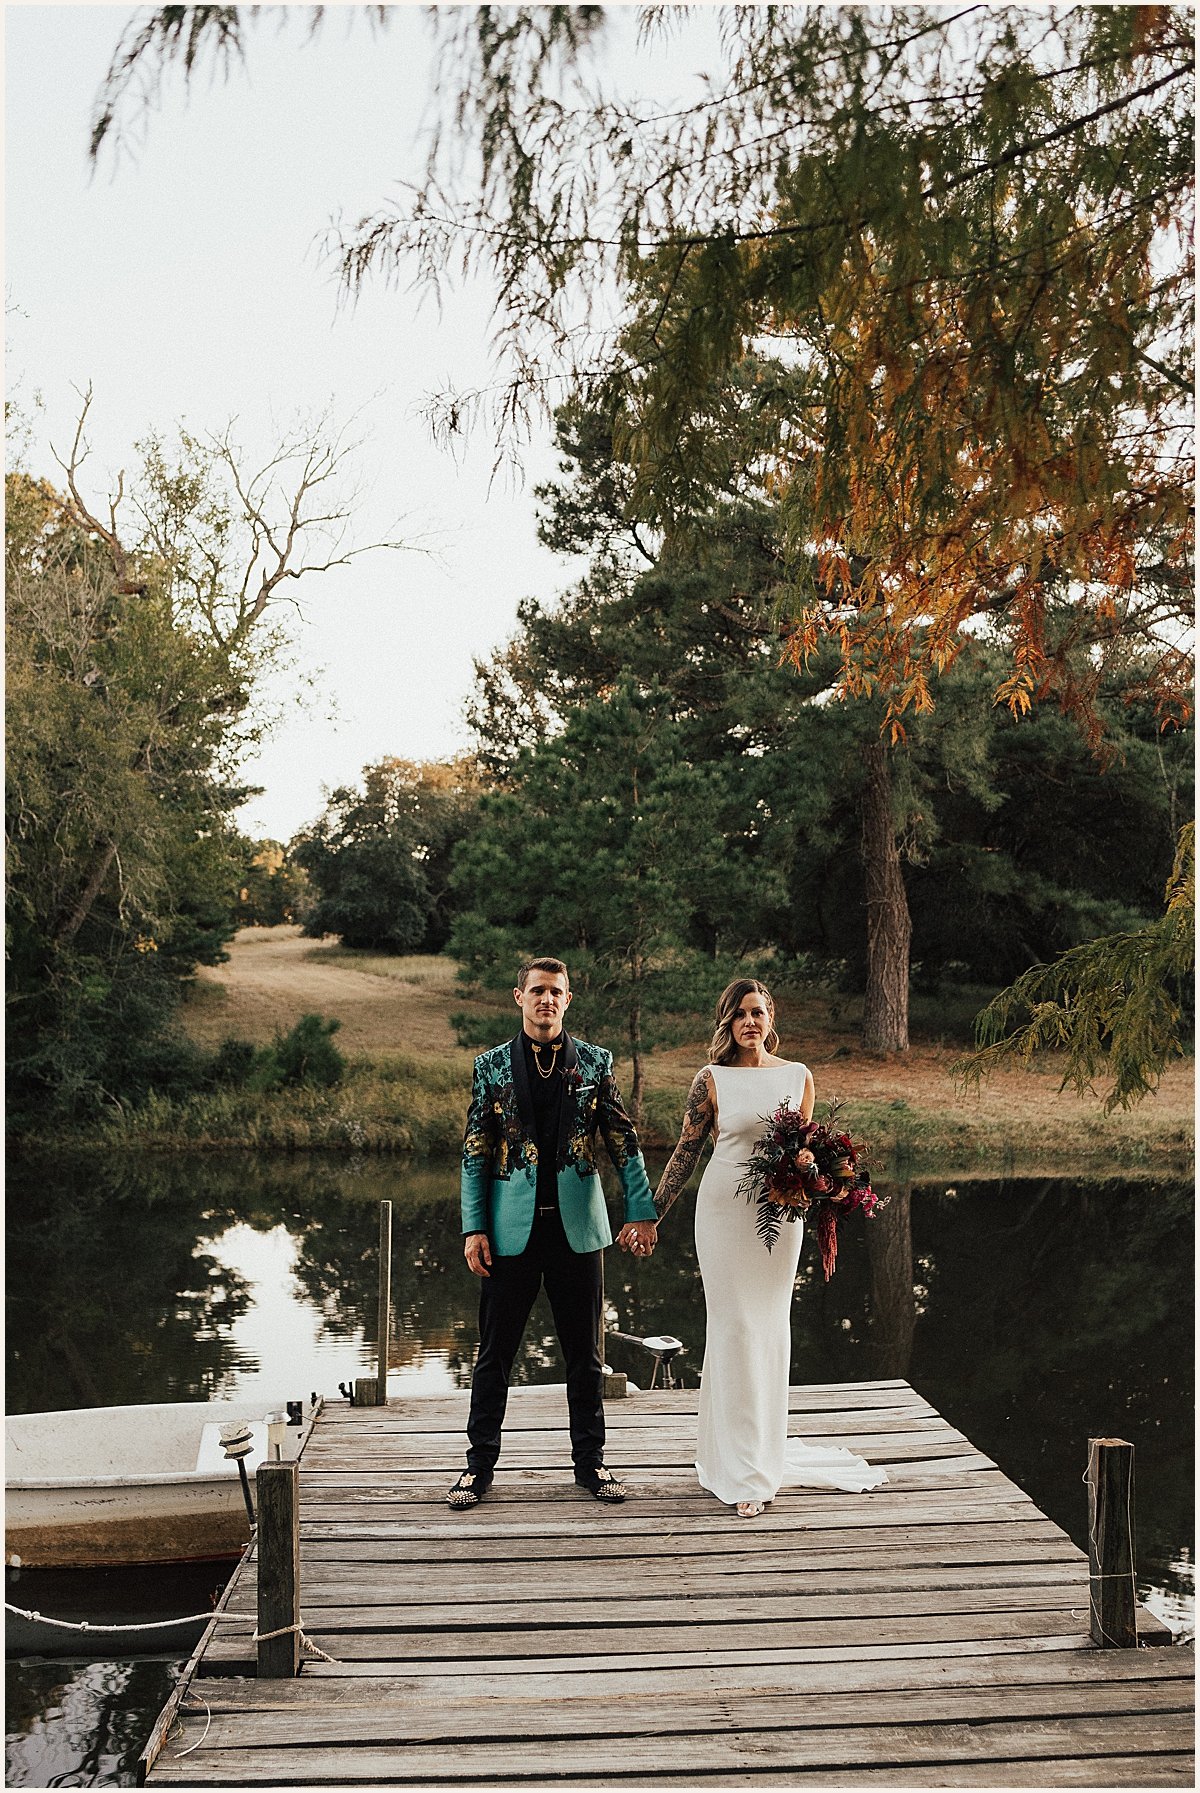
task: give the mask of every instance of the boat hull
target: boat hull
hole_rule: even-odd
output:
[[[238,1558],[250,1537],[249,1523],[239,1484],[216,1478],[201,1482],[151,1484],[111,1491],[33,1490],[9,1489],[6,1505],[5,1536],[6,1562],[29,1567],[88,1567],[128,1564],[154,1564]]]

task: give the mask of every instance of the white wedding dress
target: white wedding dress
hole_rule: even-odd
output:
[[[726,1503],[772,1500],[782,1485],[862,1491],[886,1482],[886,1472],[846,1449],[811,1445],[787,1437],[790,1357],[790,1307],[804,1229],[803,1221],[785,1222],[770,1254],[756,1232],[756,1205],[735,1195],[767,1117],[786,1099],[799,1109],[805,1090],[805,1067],[794,1062],[746,1068],[709,1065],[716,1096],[717,1137],[697,1195],[695,1234],[707,1309],[707,1331],[700,1392],[696,1468],[701,1485]]]

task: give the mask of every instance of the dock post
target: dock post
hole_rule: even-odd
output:
[[[1131,1648],[1137,1645],[1133,1531],[1133,1444],[1116,1438],[1090,1439],[1087,1476],[1088,1492],[1089,1578],[1090,1634],[1094,1643],[1103,1648]]]
[[[378,1360],[376,1404],[386,1405],[390,1331],[392,1233],[392,1203],[385,1199],[379,1203],[379,1283],[378,1306]]]
[[[289,1678],[298,1675],[300,1660],[299,1520],[298,1515],[299,1464],[296,1460],[260,1463],[256,1473],[258,1521],[257,1548],[257,1669],[259,1678]]]

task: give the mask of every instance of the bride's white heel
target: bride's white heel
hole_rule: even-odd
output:
[[[746,1518],[751,1518],[761,1515],[765,1509],[764,1503],[752,1500],[737,1503],[736,1510],[739,1517]]]

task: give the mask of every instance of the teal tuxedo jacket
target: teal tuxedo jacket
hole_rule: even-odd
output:
[[[462,1158],[461,1195],[463,1233],[486,1232],[493,1251],[502,1256],[519,1256],[529,1241],[536,1202],[537,1144],[525,1056],[519,1036],[476,1057]],[[625,1221],[658,1219],[634,1125],[622,1106],[610,1052],[564,1034],[562,1065],[563,1088],[556,1165],[559,1206],[567,1239],[574,1251],[583,1253],[611,1245],[612,1234],[596,1162],[596,1137],[599,1132],[622,1184]]]

